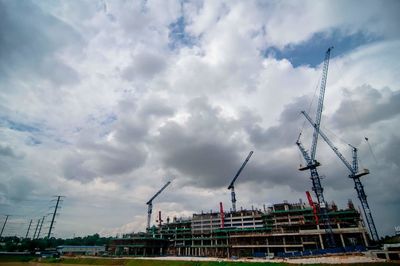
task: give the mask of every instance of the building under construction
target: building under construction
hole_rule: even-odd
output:
[[[295,253],[310,254],[314,251],[326,249],[327,237],[327,231],[323,224],[318,223],[318,216],[312,208],[302,202],[296,203],[283,202],[272,206],[264,210],[254,209],[226,213],[222,212],[215,212],[194,214],[189,218],[174,218],[170,223],[168,218],[166,223],[151,227],[146,233],[128,234],[113,240],[109,248],[110,253],[115,255],[148,256],[170,255],[177,256],[188,256],[239,257],[275,255],[291,252]],[[360,214],[350,201],[347,208],[339,210],[334,204],[328,206],[329,223],[333,233],[336,247],[345,250],[353,250],[360,247],[368,246],[369,237]]]
[[[353,179],[356,191],[364,213],[366,224],[369,230],[372,242],[378,242],[379,238],[363,186],[359,177],[369,174],[369,170],[365,169],[359,171],[357,151],[356,147],[352,146],[352,162],[350,163],[320,128],[330,55],[333,47],[329,47],[325,54],[315,121],[304,111],[302,113],[314,129],[310,150],[306,149],[301,141],[301,131],[296,143],[306,163],[300,166],[301,171],[309,170],[316,202],[313,201],[309,192],[307,192],[309,206],[302,202],[296,203],[285,203],[275,204],[267,209],[236,210],[235,182],[253,154],[251,150],[227,188],[231,191],[232,210],[224,213],[221,202],[219,212],[193,214],[190,218],[178,219],[162,224],[160,216],[158,226],[150,227],[153,201],[171,182],[166,183],[147,203],[148,207],[147,232],[139,234],[130,234],[114,240],[110,247],[111,253],[118,254],[143,256],[168,255],[231,257],[253,256],[269,254],[289,254],[312,255],[324,250],[352,251],[357,247],[368,247],[370,239],[361,215],[350,201],[347,208],[339,210],[335,204],[328,205],[325,199],[320,176],[317,168],[321,165],[316,158],[317,145],[319,135],[325,141],[350,172],[349,177]]]

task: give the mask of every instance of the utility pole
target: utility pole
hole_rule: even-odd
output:
[[[51,222],[49,229],[49,230],[47,238],[50,238],[51,232],[53,228],[55,217],[57,213],[57,211],[59,207],[60,199],[64,196],[57,196],[57,200],[55,208],[53,214]]]
[[[43,216],[41,222],[38,233],[36,237],[38,239],[40,235],[43,224],[45,217],[46,216]]]
[[[34,234],[32,239],[35,239],[36,238],[36,234],[40,223],[40,219],[38,219]]]
[[[31,227],[32,221],[32,219],[31,219],[29,224],[27,232],[25,238],[28,238],[29,232]]]
[[[10,215],[6,215],[6,218],[4,223],[2,227],[2,229],[0,233],[0,238],[2,236],[4,229]]]

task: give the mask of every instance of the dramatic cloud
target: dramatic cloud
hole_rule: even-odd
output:
[[[304,162],[295,144],[300,132],[302,144],[309,150],[313,130],[300,113],[304,109],[314,118],[324,55],[328,46],[335,46],[331,58],[321,127],[350,162],[352,157],[348,144],[359,147],[360,166],[371,169],[371,174],[362,179],[380,234],[393,234],[393,228],[399,221],[399,156],[400,122],[399,69],[400,33],[398,29],[400,5],[398,1],[313,1],[291,2],[261,1],[22,1],[0,0],[0,201],[1,214],[15,214],[22,228],[5,229],[5,235],[22,235],[30,219],[37,219],[48,213],[53,194],[66,196],[54,235],[68,237],[93,233],[112,234],[144,230],[146,216],[146,201],[167,181],[172,180],[172,185],[155,200],[155,208],[171,218],[217,208],[220,201],[227,210],[230,206],[229,183],[250,151],[255,152],[235,185],[239,207],[259,207],[284,200],[295,201],[305,197],[304,191],[312,189],[309,173],[297,171]],[[317,152],[326,199],[344,206],[348,198],[358,201],[346,168],[326,144],[320,139]]]
[[[350,127],[356,125],[356,126],[367,127],[371,124],[386,120],[389,120],[400,114],[400,94],[397,90],[393,92],[390,88],[384,88],[380,91],[368,85],[364,85],[356,88],[352,91],[344,91],[345,98],[341,103],[339,108],[333,116],[332,119],[338,128]],[[349,114],[353,114],[354,116],[349,116]],[[354,123],[356,118],[357,123]]]

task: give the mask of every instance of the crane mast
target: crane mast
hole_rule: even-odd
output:
[[[315,123],[316,127],[314,128],[312,145],[311,148],[311,159],[313,160],[315,159],[317,143],[318,139],[318,133],[320,126],[321,119],[323,107],[324,98],[327,79],[328,69],[329,65],[330,53],[333,48],[334,47],[330,47],[326,52],[324,60],[323,72],[321,82],[320,90],[316,115]]]
[[[234,184],[236,180],[248,162],[253,153],[253,151],[250,151],[250,152],[240,168],[236,174],[228,187],[231,191],[231,195],[232,209],[233,212],[236,212],[236,199],[235,195]]]
[[[153,205],[152,202],[167,186],[172,182],[170,181],[168,181],[152,198],[146,203],[148,206],[148,210],[147,215],[148,213],[147,222],[147,229],[150,229],[150,225],[152,210]]]
[[[312,185],[312,189],[316,196],[319,207],[320,216],[321,216],[325,231],[327,235],[327,243],[329,247],[335,247],[335,242],[333,232],[329,219],[327,209],[327,205],[323,193],[323,189],[318,171],[317,172],[317,168],[321,164],[315,160],[311,160],[311,158],[307,151],[302,144],[299,139],[296,142],[296,143],[300,150],[308,166],[298,169],[302,171],[305,170],[310,170]]]
[[[356,191],[362,207],[369,231],[370,231],[371,237],[374,241],[379,241],[379,237],[369,205],[367,200],[367,196],[364,189],[360,179],[361,176],[369,174],[369,169],[363,169],[363,171],[359,171],[358,163],[357,148],[349,144],[352,149],[352,165],[346,159],[339,151],[325,134],[323,131],[319,130],[319,134],[338,157],[349,170],[350,172],[349,178],[353,179],[355,187],[354,187]],[[315,128],[315,124],[312,120],[310,116],[304,111],[301,112],[313,127]]]
[[[315,158],[318,139],[324,99],[329,64],[330,54],[333,47],[330,47],[326,52],[324,60],[323,70],[317,108],[316,117],[311,148],[311,153],[309,154],[300,141],[301,133],[297,139],[296,143],[304,158],[307,164],[305,167],[300,168],[300,170],[310,170],[311,178],[313,187],[312,188],[316,196],[320,209],[320,213],[327,237],[327,243],[329,247],[334,247],[336,246],[332,229],[329,219],[327,209],[327,205],[323,193],[323,188],[321,184],[321,180],[317,170],[317,168],[320,164]]]

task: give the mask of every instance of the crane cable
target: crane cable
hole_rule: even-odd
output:
[[[370,152],[376,164],[378,164],[378,162],[374,153],[372,149],[372,147],[369,142],[369,138],[368,137],[364,137],[365,140],[368,146]]]
[[[349,96],[349,101],[351,108],[353,112],[354,118],[356,121],[358,125],[362,124],[360,122],[361,120],[359,115],[353,103],[353,100],[351,98],[351,93]],[[367,144],[368,148],[369,151],[376,164],[378,163],[377,159],[372,149],[372,147],[369,142],[369,138],[365,136],[364,135],[364,139]],[[360,163],[361,165],[361,161],[359,158]]]
[[[319,80],[318,80],[316,85],[314,91],[313,97],[312,97],[308,107],[307,109],[307,113],[310,113],[311,108],[316,98],[318,88],[320,87],[321,79],[322,81],[322,76],[320,76]],[[306,121],[306,120],[303,116],[303,121],[302,125],[300,129],[300,133],[298,139],[300,139],[300,135],[301,135],[305,127]],[[299,116],[301,115],[300,113]]]

